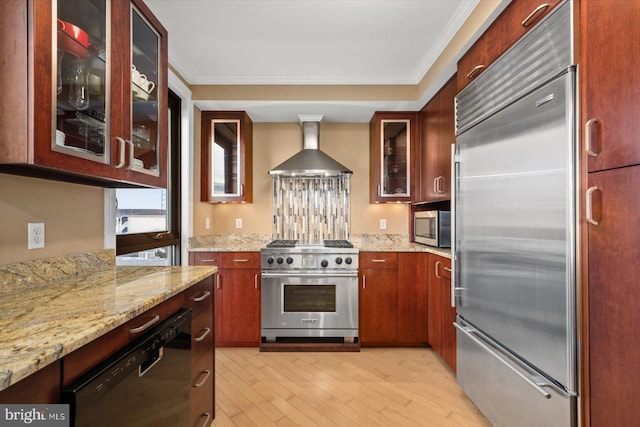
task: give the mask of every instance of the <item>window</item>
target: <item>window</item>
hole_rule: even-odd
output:
[[[168,132],[169,138],[168,161],[168,182],[167,189],[116,189],[116,252],[118,265],[180,265],[180,258],[180,145],[180,122],[181,102],[178,96],[169,90],[168,102],[169,108]]]

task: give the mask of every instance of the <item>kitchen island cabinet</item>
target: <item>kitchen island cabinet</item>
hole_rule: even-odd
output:
[[[359,260],[360,276],[359,303],[359,331],[361,345],[383,346],[387,345],[394,346],[402,345],[417,346],[427,344],[427,254],[418,252],[361,252]]]
[[[138,186],[167,187],[167,70],[167,32],[141,0],[121,1],[91,0],[26,1],[12,0],[4,3],[0,22],[3,33],[0,43],[5,60],[0,65],[0,89],[3,94],[0,104],[0,137],[3,147],[0,157],[0,171],[105,186]]]
[[[261,321],[260,313],[261,299],[260,252],[191,252],[189,262],[193,265],[215,265],[219,267],[217,280],[215,286],[215,316],[216,332],[215,341],[217,346],[259,346],[261,337],[260,325]]]
[[[0,355],[3,365],[0,374],[0,403],[43,404],[61,402],[61,388],[74,382],[122,348],[138,339],[145,331],[168,318],[183,307],[190,307],[194,313],[191,325],[192,347],[190,364],[193,384],[204,383],[201,387],[204,393],[193,392],[191,398],[194,423],[201,420],[203,413],[213,417],[213,374],[204,382],[203,371],[213,372],[213,334],[204,332],[213,327],[213,269],[197,267],[116,267],[87,274],[72,275],[38,287],[27,277],[28,288],[4,289],[0,309],[5,315],[4,320],[0,319],[1,336]]]

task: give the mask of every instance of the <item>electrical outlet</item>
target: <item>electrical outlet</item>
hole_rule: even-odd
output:
[[[211,221],[210,217],[206,217],[205,220],[205,229],[210,229],[211,225]]]
[[[380,229],[383,230],[387,229],[387,220],[385,219],[380,219]]]
[[[243,226],[242,218],[236,218],[235,221],[235,227],[236,229],[240,229],[244,227]]]
[[[39,223],[28,223],[28,249],[45,248],[45,224],[41,222]]]

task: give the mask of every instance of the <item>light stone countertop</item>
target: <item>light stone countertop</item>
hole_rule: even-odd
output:
[[[447,248],[440,248],[427,246],[410,242],[407,235],[395,234],[353,234],[350,240],[352,244],[362,252],[427,252],[442,256],[451,259],[451,250]],[[271,241],[271,235],[251,234],[215,234],[213,235],[195,237],[190,239],[189,252],[206,252],[259,251]]]
[[[111,267],[105,269],[62,277],[43,284],[41,275],[39,283],[18,284],[12,288],[5,282],[0,290],[0,391],[101,336],[215,273],[218,267]],[[0,279],[10,269],[0,267]],[[14,268],[10,273],[15,276]]]

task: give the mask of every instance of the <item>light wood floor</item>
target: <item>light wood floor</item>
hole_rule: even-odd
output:
[[[490,425],[465,395],[457,384],[453,373],[432,350],[423,348],[365,348],[359,353],[260,353],[257,348],[216,348],[216,419],[211,426],[401,426],[486,427]]]

